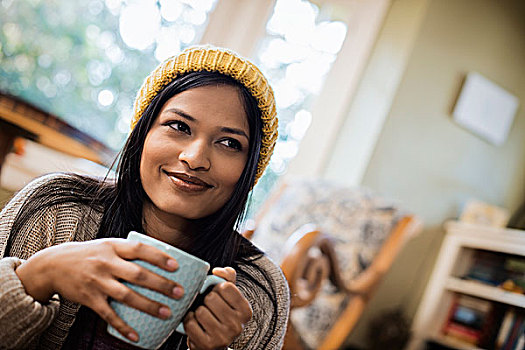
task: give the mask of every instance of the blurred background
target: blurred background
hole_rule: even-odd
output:
[[[401,202],[425,222],[423,232],[408,243],[394,263],[346,344],[363,349],[370,343],[369,328],[384,311],[398,307],[409,321],[414,317],[444,236],[443,221],[458,217],[465,203],[474,198],[514,213],[525,200],[525,4],[520,0],[113,0],[88,0],[80,2],[59,0],[0,0],[0,92],[50,118],[57,118],[76,131],[68,136],[88,146],[97,144],[103,157],[87,160],[40,141],[38,127],[33,128],[21,144],[14,143],[2,166],[0,201],[4,201],[36,175],[59,170],[104,174],[127,136],[134,96],[147,74],[163,60],[193,44],[208,43],[231,48],[254,61],[268,77],[276,95],[279,120],[279,140],[268,170],[253,192],[249,216],[253,216],[283,178],[318,177],[349,187],[367,187]],[[457,124],[451,115],[467,75],[476,71],[517,98],[519,106],[503,143],[496,145]]]

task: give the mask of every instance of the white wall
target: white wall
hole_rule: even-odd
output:
[[[351,343],[363,345],[366,341],[366,326],[384,310],[400,306],[409,318],[413,317],[430,272],[443,235],[442,223],[449,218],[457,218],[462,205],[469,199],[473,198],[504,207],[513,212],[525,198],[525,74],[525,2],[517,0],[431,0],[405,71],[368,166],[364,174],[362,184],[390,197],[398,199],[422,218],[426,225],[424,232],[406,247],[386,277],[355,332],[350,339]],[[465,74],[475,70],[518,97],[521,103],[507,141],[499,147],[488,143],[454,123],[450,115]],[[344,157],[344,149],[336,149],[330,164],[353,161]],[[409,0],[397,0],[398,4]],[[337,142],[343,147],[346,142]]]

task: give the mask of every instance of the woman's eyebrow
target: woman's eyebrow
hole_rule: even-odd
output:
[[[223,132],[229,133],[242,136],[249,140],[249,138],[248,136],[243,130],[235,128],[227,127],[222,127],[221,130]]]
[[[198,122],[196,119],[183,111],[176,108],[171,108],[167,109],[163,112],[169,112],[174,113],[178,115],[183,118],[193,122]]]

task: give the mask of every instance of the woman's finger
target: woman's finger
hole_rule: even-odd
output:
[[[229,340],[234,338],[235,335],[240,333],[243,330],[234,329],[227,327],[216,318],[213,314],[206,306],[201,306],[195,310],[195,317],[201,328],[205,333],[209,335],[213,335],[214,346],[225,346],[229,345],[230,341]]]
[[[131,241],[120,239],[110,240],[114,246],[115,252],[121,257],[127,260],[134,260],[136,259],[144,261],[168,271],[175,271],[178,267],[178,262],[168,254],[159,249],[141,242]]]
[[[251,319],[253,312],[250,304],[240,291],[234,284],[229,282],[225,282],[215,286],[213,291],[217,293],[231,308],[239,313],[240,321],[242,324],[247,323]]]
[[[222,267],[224,268],[217,267],[219,268],[214,268],[212,271],[213,274],[226,280],[227,281],[234,283],[236,282],[236,272],[233,268],[229,267]]]
[[[103,319],[103,320],[109,324],[125,337],[129,339],[134,342],[137,342],[139,339],[138,333],[121,319],[109,305],[106,300],[101,297],[100,300],[90,307]]]
[[[121,283],[115,280],[104,280],[101,284],[101,289],[105,291],[109,297],[124,304],[158,318],[165,319],[171,316],[171,310],[167,306],[147,298]]]
[[[248,303],[244,306],[238,307],[235,309],[218,293],[216,291],[212,291],[204,298],[204,305],[213,313],[220,323],[226,325],[235,331],[235,334],[239,334],[242,332],[244,324],[250,320],[252,316],[252,312],[250,304]]]
[[[113,265],[112,270],[113,275],[130,283],[150,289],[161,293],[171,298],[180,299],[184,293],[183,287],[179,284],[155,273],[133,262],[127,261],[122,261]]]
[[[229,324],[233,319],[231,314],[237,312],[232,309],[230,305],[216,292],[212,290],[212,291],[205,296],[203,305],[205,305],[221,323],[225,324]]]
[[[194,344],[193,348],[197,348],[201,347],[206,344],[210,341],[209,336],[203,329],[201,325],[198,322],[195,316],[195,312],[189,312],[184,319],[184,329],[187,335],[189,340]]]

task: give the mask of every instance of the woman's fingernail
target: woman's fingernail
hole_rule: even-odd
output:
[[[183,289],[179,286],[175,286],[177,287],[174,287],[172,293],[173,291],[173,295],[177,298],[178,298],[182,297],[184,293]]]
[[[138,335],[135,333],[134,332],[130,332],[127,337],[129,337],[127,338],[131,340],[131,341],[136,342],[138,341]]]
[[[170,309],[164,306],[163,306],[159,308],[159,315],[166,318],[170,316],[171,314],[171,313]]]
[[[167,263],[167,267],[171,269],[177,268],[178,266],[178,264],[176,260],[172,259],[168,259]]]

